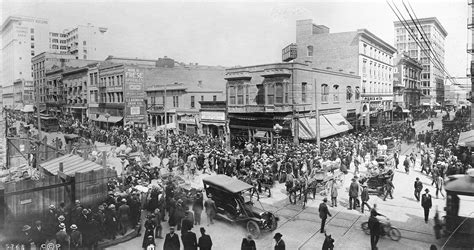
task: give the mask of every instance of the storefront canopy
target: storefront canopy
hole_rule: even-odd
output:
[[[91,161],[85,159],[77,155],[68,154],[40,164],[40,167],[50,173],[55,175],[58,174],[59,170],[60,163],[64,164],[63,165],[63,173],[67,175],[72,176],[77,172],[81,173],[88,172],[94,170],[98,170],[103,169],[103,166]]]
[[[402,109],[402,112],[405,113],[410,113],[410,110],[406,109]]]
[[[324,115],[324,116],[337,131],[339,133],[345,132],[354,128],[353,127],[340,113],[334,113],[336,114],[332,114]]]
[[[471,131],[461,132],[459,136],[458,145],[464,147],[474,147],[474,130],[469,130]]]
[[[116,123],[122,120],[123,118],[124,117],[116,116],[111,116],[107,119],[104,115],[99,115],[99,117],[95,118],[93,117],[90,119],[96,121],[101,122]]]
[[[299,138],[306,140],[316,139],[316,118],[300,118],[299,121]],[[323,115],[320,115],[320,119],[319,123],[320,125],[319,130],[320,134],[320,138],[325,138],[333,135],[338,134],[338,132],[329,122]]]

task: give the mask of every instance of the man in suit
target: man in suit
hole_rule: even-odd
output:
[[[71,228],[72,231],[71,231],[70,235],[71,249],[81,249],[83,244],[83,242],[82,233],[76,229],[78,229],[78,227],[74,224],[72,224],[70,228]]]
[[[201,236],[198,241],[198,246],[200,250],[211,250],[213,244],[210,236],[205,234],[206,231],[205,230],[203,227],[200,228]]]
[[[349,210],[354,209],[356,209],[356,201],[359,195],[359,186],[355,178],[353,178],[349,188]]]
[[[197,239],[196,234],[188,229],[186,232],[182,233],[181,237],[184,249],[185,250],[197,250]]]
[[[329,211],[326,202],[327,202],[327,198],[325,197],[319,207],[319,215],[321,219],[321,224],[320,233],[324,233],[325,232],[324,229],[327,217],[330,216],[332,216]]]
[[[209,194],[209,198],[205,201],[204,206],[206,210],[206,212],[208,219],[208,227],[209,225],[210,224],[214,224],[213,219],[216,213],[217,209],[215,203],[212,199],[212,195]]]
[[[56,234],[56,243],[60,245],[62,247],[59,249],[69,249],[70,241],[69,236],[66,231],[66,227],[64,223],[62,223],[59,225],[59,229],[60,229]]]
[[[276,242],[275,245],[274,250],[285,250],[286,248],[285,243],[282,239],[282,234],[280,233],[276,233],[273,238],[274,238],[275,242]]]
[[[179,238],[177,234],[175,234],[175,230],[174,226],[171,226],[170,229],[170,233],[166,234],[164,243],[163,250],[180,250],[180,243]]]
[[[418,177],[417,177],[415,182],[414,183],[414,190],[415,188],[414,192],[415,198],[418,200],[416,201],[420,201],[420,194],[422,190],[423,186],[422,182],[420,181]]]
[[[47,234],[47,233],[40,220],[38,220],[35,222],[35,226],[32,228],[31,232],[31,236],[33,240],[33,241],[38,249],[46,242]]]
[[[422,195],[421,204],[424,210],[424,215],[425,223],[428,223],[429,213],[430,208],[431,210],[432,204],[432,198],[430,194],[429,195],[429,190],[427,187],[425,190],[425,194]]]
[[[369,218],[368,225],[370,231],[371,241],[371,248],[372,250],[376,250],[377,248],[377,244],[380,237],[380,223],[378,219],[376,217],[378,214],[375,209],[375,205],[374,204],[374,209],[371,210],[371,214]]]
[[[120,233],[124,236],[127,231],[129,223],[130,208],[127,204],[127,200],[126,199],[122,199],[122,204],[118,209],[119,219],[119,223]]]

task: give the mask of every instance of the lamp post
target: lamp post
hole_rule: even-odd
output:
[[[276,144],[276,150],[278,154],[278,142],[280,137],[279,133],[280,134],[283,128],[282,126],[277,123],[273,127],[273,131],[274,131],[276,135],[275,134]]]
[[[107,121],[107,130],[109,130],[109,119],[111,115],[109,113],[105,113],[104,115]]]

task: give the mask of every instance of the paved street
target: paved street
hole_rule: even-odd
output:
[[[393,200],[383,201],[381,197],[371,195],[369,204],[377,204],[379,212],[389,217],[393,225],[401,230],[402,239],[396,242],[384,237],[379,242],[379,249],[428,249],[432,243],[440,245],[434,237],[433,224],[432,220],[426,225],[423,220],[423,209],[413,196],[413,183],[416,177],[420,178],[424,186],[429,188],[433,195],[435,190],[431,185],[431,179],[419,172],[419,165],[407,175],[401,166],[395,173],[394,182],[395,187]],[[282,233],[288,249],[311,249],[320,248],[324,240],[324,234],[319,233],[320,221],[318,207],[322,200],[322,196],[317,195],[315,200],[309,200],[307,208],[303,210],[301,204],[293,205],[289,204],[286,194],[284,184],[277,184],[273,189],[273,198],[261,198],[261,204],[264,208],[277,214],[280,218],[278,229],[274,232],[263,234],[261,238],[257,240],[257,249],[273,249],[273,233],[278,232]],[[339,207],[329,209],[333,216],[328,219],[326,228],[328,233],[332,235],[335,240],[335,249],[370,249],[370,236],[366,235],[360,228],[360,224],[368,220],[368,211],[364,215],[359,211],[347,210],[348,198],[347,189],[353,176],[350,172],[345,178],[344,186],[339,193]],[[207,232],[211,235],[216,249],[240,249],[241,240],[246,234],[244,226],[232,225],[222,221],[218,221],[213,225],[206,227]],[[128,242],[112,247],[116,249],[131,249],[141,245],[142,237],[138,237]],[[445,203],[445,199],[433,199],[433,208],[429,217],[432,218],[437,207],[442,213]],[[428,120],[415,122],[416,131],[427,130]],[[410,152],[414,149],[414,145],[402,144],[401,164],[405,153]],[[438,118],[434,118],[435,124],[434,129],[441,129],[441,117],[438,113]],[[157,240],[158,249],[162,248],[163,240]],[[168,224],[164,223],[164,232],[168,232]],[[199,236],[199,228],[195,227],[193,231]]]

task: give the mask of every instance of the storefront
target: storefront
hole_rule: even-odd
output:
[[[201,107],[200,112],[200,123],[203,135],[222,138],[225,136],[226,126],[226,118],[225,109],[226,101],[201,101],[200,103]]]

